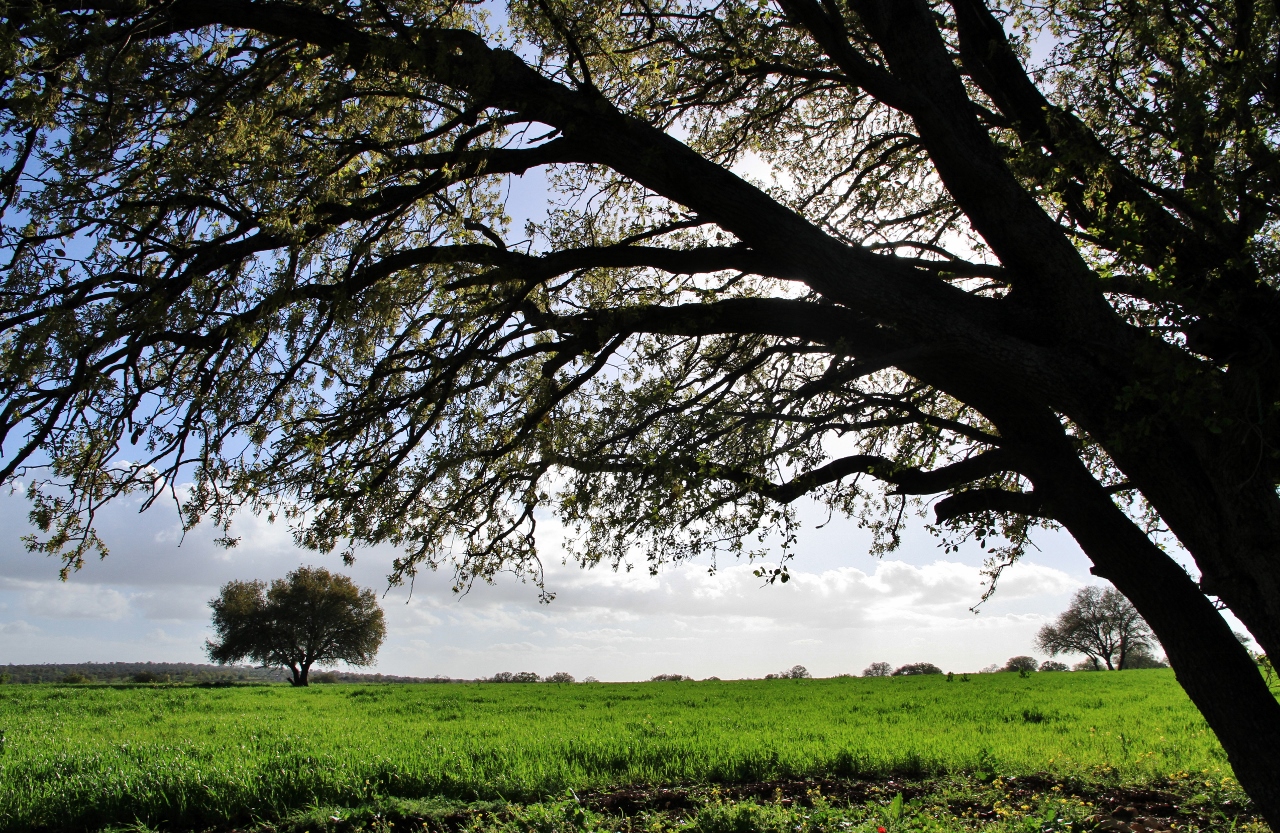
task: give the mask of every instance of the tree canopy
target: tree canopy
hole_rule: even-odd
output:
[[[384,616],[373,590],[358,588],[348,577],[323,569],[303,566],[268,585],[260,581],[232,581],[223,586],[218,596],[211,601],[215,639],[207,642],[207,653],[214,662],[225,664],[249,659],[265,667],[282,667],[290,669],[292,686],[308,686],[311,666],[341,662],[358,667],[371,665],[385,636]]]
[[[97,545],[91,518],[103,502],[130,491],[177,501],[189,525],[206,518],[226,527],[241,507],[289,519],[301,544],[325,551],[387,542],[403,548],[392,577],[450,563],[461,587],[508,568],[538,581],[537,512],[557,511],[581,563],[661,562],[748,549],[757,534],[794,539],[795,501],[805,495],[874,529],[880,550],[895,545],[903,515],[926,504],[949,546],[975,539],[990,551],[992,577],[1021,554],[1034,527],[1061,525],[1151,624],[1245,785],[1275,827],[1280,821],[1280,709],[1216,608],[1235,612],[1269,655],[1280,655],[1280,354],[1280,154],[1280,20],[1275,3],[1030,0],[511,0],[501,7],[473,0],[88,0],[15,3],[3,9],[0,359],[2,478],[27,484],[39,533],[28,544],[76,569]],[[514,219],[506,197],[545,180],[550,204]],[[1185,551],[1198,581],[1161,547]],[[761,571],[785,580],[785,562]]]

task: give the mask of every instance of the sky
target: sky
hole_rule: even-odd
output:
[[[823,526],[824,515],[808,506],[788,584],[763,586],[748,563],[723,563],[714,575],[696,560],[650,577],[642,564],[630,573],[560,564],[557,526],[551,518],[541,520],[539,540],[555,601],[541,605],[535,588],[510,579],[460,595],[451,592],[450,574],[422,575],[413,590],[386,587],[392,549],[364,550],[350,569],[336,557],[296,548],[285,525],[246,515],[236,523],[242,544],[230,551],[213,544],[217,531],[200,526],[183,536],[173,507],[160,505],[139,515],[136,503],[107,507],[98,527],[112,554],[59,582],[56,561],[26,552],[18,538],[27,531],[25,497],[9,493],[0,498],[0,664],[127,661],[202,662],[204,641],[211,636],[208,602],[227,580],[278,578],[299,564],[326,566],[382,593],[389,634],[372,671],[411,676],[487,677],[501,671],[568,672],[579,679],[638,680],[665,673],[732,678],[759,677],[801,664],[817,677],[860,672],[872,662],[933,662],[945,670],[972,671],[1033,651],[1035,631],[1065,609],[1074,590],[1093,582],[1086,559],[1068,535],[1045,532],[1035,539],[1039,549],[1007,571],[994,598],[977,613],[969,611],[982,597],[982,553],[976,546],[946,555],[919,522],[911,526],[900,550],[881,559],[869,555],[870,538],[854,522],[837,518]]]

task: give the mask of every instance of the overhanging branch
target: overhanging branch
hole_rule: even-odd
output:
[[[985,488],[965,491],[950,496],[939,501],[934,505],[935,521],[940,524],[967,515],[988,511],[1019,514],[1032,517],[1049,518],[1053,517],[1047,510],[1041,498],[1033,492],[1016,492],[995,488]]]

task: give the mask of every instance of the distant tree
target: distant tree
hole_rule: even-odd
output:
[[[249,659],[264,667],[282,667],[290,669],[292,686],[307,686],[312,665],[342,662],[355,666],[371,665],[385,636],[384,617],[373,591],[357,587],[349,578],[321,568],[301,567],[267,585],[260,581],[230,581],[210,603],[216,639],[205,644],[211,660],[223,664]]]
[[[336,672],[330,671],[318,673],[311,675],[309,681],[314,683],[323,684],[335,684],[340,682],[340,677]]]
[[[692,681],[692,677],[675,673],[677,674],[662,674],[656,675],[650,678],[650,681],[655,682],[671,682]]]
[[[937,666],[931,663],[925,662],[906,664],[900,667],[893,672],[892,676],[905,676],[922,675],[943,674],[942,670]]]
[[[997,664],[993,663],[979,670],[979,674],[999,673],[1003,668]]]
[[[68,673],[62,678],[61,682],[65,684],[86,684],[92,682],[91,678],[84,674],[76,672]]]
[[[567,672],[557,672],[550,675],[544,679],[544,682],[553,683],[575,683],[575,678]]]
[[[540,682],[542,678],[537,673],[528,671],[521,672],[499,672],[489,679],[489,682],[502,683],[533,683]]]
[[[872,662],[862,673],[862,677],[889,677],[892,673],[892,668],[890,664],[886,662]]]
[[[1072,670],[1077,672],[1092,671],[1102,671],[1102,664],[1095,658],[1091,657],[1087,658],[1073,665]]]
[[[1120,667],[1123,670],[1159,668],[1168,668],[1168,662],[1156,656],[1149,646],[1138,646],[1129,651]]]
[[[589,676],[583,679],[583,683],[599,683],[599,680],[593,676]]]
[[[1039,670],[1041,672],[1064,672],[1070,670],[1069,666],[1062,662],[1051,660],[1047,660],[1040,665]]]
[[[778,677],[784,679],[809,679],[813,676],[803,665],[794,665],[791,669],[781,672]]]
[[[1124,667],[1126,658],[1132,650],[1145,648],[1150,652],[1156,641],[1150,628],[1129,600],[1116,589],[1088,586],[1076,592],[1067,611],[1063,612],[1054,624],[1044,626],[1038,633],[1035,646],[1052,656],[1062,653],[1083,654],[1112,670]]]
[[[1038,662],[1032,657],[1023,655],[1010,658],[1006,663],[1003,670],[1009,672],[1035,672],[1038,668]]]

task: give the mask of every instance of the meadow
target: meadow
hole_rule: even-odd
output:
[[[272,686],[213,688],[170,686],[0,686],[0,830],[91,829],[131,823],[190,830],[284,818],[307,808],[352,806],[386,800],[502,801],[530,805],[574,791],[606,790],[633,785],[726,785],[808,777],[856,779],[966,777],[988,780],[1037,774],[1066,782],[1133,785],[1162,783],[1192,774],[1208,783],[1230,782],[1230,771],[1221,748],[1168,670],[1103,673],[988,674],[950,681],[943,677],[616,684],[496,684]]]

